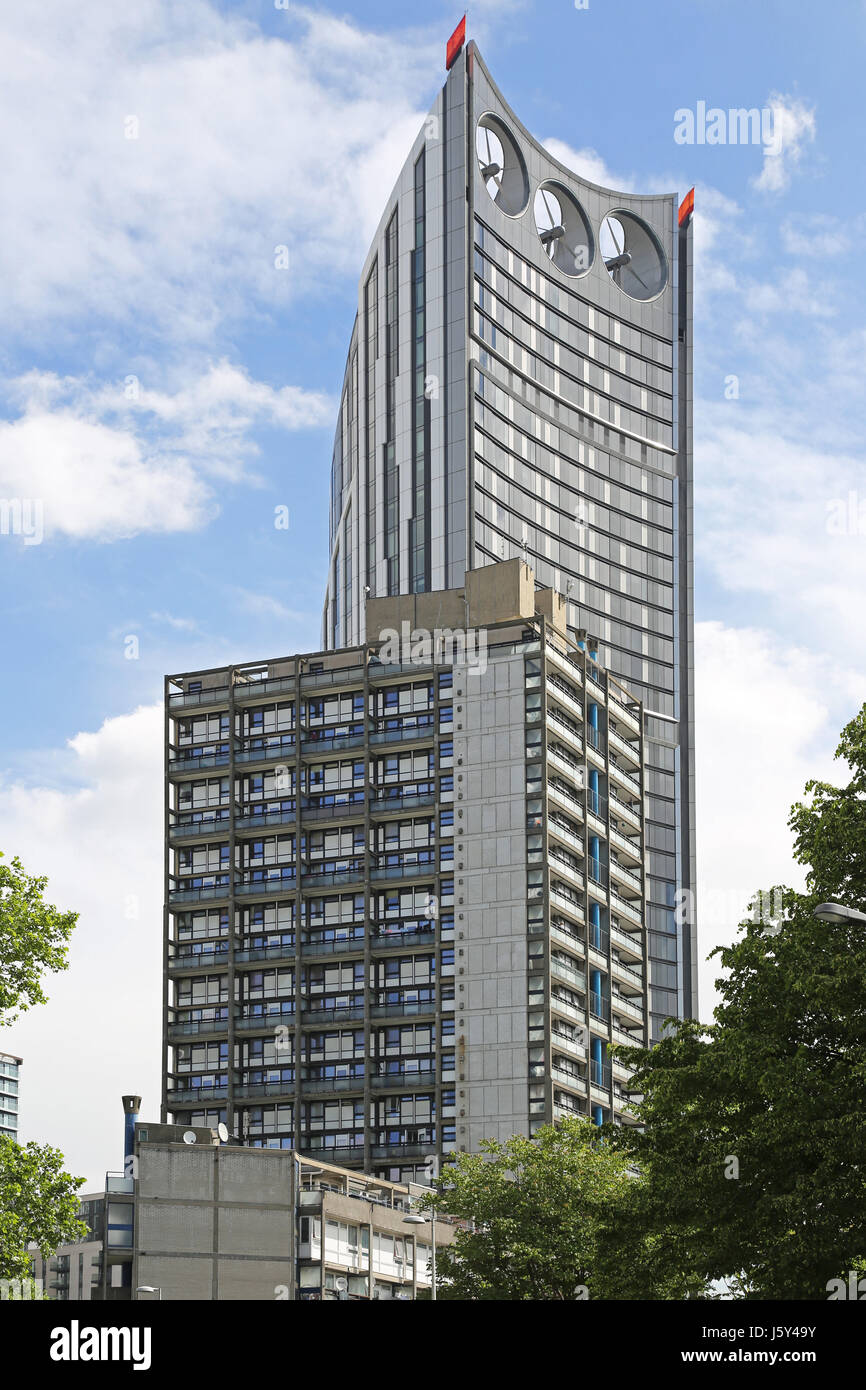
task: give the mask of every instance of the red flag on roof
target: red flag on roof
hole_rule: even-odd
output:
[[[454,63],[465,42],[466,17],[465,14],[455,29],[448,41],[446,51],[446,70],[450,70]]]
[[[680,205],[678,217],[679,226],[683,226],[689,217],[694,213],[695,191],[694,186],[687,194]]]

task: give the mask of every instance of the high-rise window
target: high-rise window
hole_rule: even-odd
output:
[[[429,516],[430,402],[426,394],[425,297],[425,262],[426,206],[425,191],[426,155],[423,149],[414,169],[414,248],[412,252],[412,374],[413,389],[412,408],[412,516],[409,529],[410,588],[414,592],[423,592],[430,588],[430,520]]]

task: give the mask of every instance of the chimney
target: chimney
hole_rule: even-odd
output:
[[[134,1129],[141,1105],[141,1097],[136,1095],[123,1095],[122,1100],[125,1118],[124,1129],[124,1169],[126,1169],[126,1160],[134,1153]]]

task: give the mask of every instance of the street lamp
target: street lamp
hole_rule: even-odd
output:
[[[842,904],[832,903],[821,903],[813,909],[813,915],[820,920],[828,923],[852,925],[866,925],[866,914]]]
[[[431,1245],[432,1249],[431,1260],[431,1276],[432,1282],[431,1299],[435,1301],[437,1296],[436,1281],[436,1242],[435,1219],[435,1210],[432,1210],[429,1219],[431,1227]],[[426,1216],[411,1212],[403,1218],[405,1224],[425,1226],[429,1223]]]
[[[137,1295],[143,1293],[152,1295],[156,1293],[158,1301],[161,1301],[162,1292],[161,1290],[161,1286],[138,1286],[135,1291]]]

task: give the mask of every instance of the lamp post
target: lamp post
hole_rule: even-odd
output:
[[[431,1299],[435,1301],[437,1296],[436,1283],[436,1242],[435,1219],[435,1209],[431,1209],[429,1220],[431,1228],[431,1278],[432,1282],[431,1293]],[[404,1217],[404,1223],[417,1226],[425,1226],[429,1223],[426,1216],[411,1212]]]
[[[813,910],[813,915],[820,920],[828,923],[852,925],[866,925],[866,914],[842,904],[832,903],[823,903],[816,906]]]
[[[161,1301],[162,1293],[161,1286],[138,1286],[135,1291],[137,1295],[143,1293],[151,1295],[156,1294],[158,1301]]]

